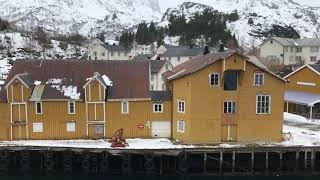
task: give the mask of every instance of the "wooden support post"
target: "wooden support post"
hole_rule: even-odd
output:
[[[223,153],[221,150],[220,155],[219,168],[219,172],[221,175],[223,171],[222,167],[223,169]]]
[[[266,152],[265,161],[265,168],[267,175],[269,172],[269,156],[268,152]]]
[[[159,167],[160,171],[159,173],[161,177],[163,174],[163,156],[160,156],[160,169]]]
[[[286,102],[286,111],[288,114],[289,110],[289,102]]]
[[[299,151],[296,151],[296,160],[295,164],[296,162],[296,167],[295,168],[297,172],[299,168]]]
[[[252,152],[251,155],[251,174],[254,174],[254,166],[255,166],[254,162],[255,156],[254,157],[254,152]]]
[[[280,169],[279,167],[280,173],[282,171],[283,167],[283,154],[281,151],[279,155],[280,155],[279,159],[280,157]]]
[[[204,153],[204,163],[203,161],[204,164],[203,165],[204,173],[207,173],[207,153]]]
[[[235,171],[235,151],[233,151],[232,154],[232,173],[236,172]]]
[[[311,170],[314,171],[315,161],[315,151],[311,151]]]

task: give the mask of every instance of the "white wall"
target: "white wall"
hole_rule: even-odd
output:
[[[89,51],[89,55],[93,61],[94,60],[96,59],[99,60],[129,60],[129,54],[123,51],[116,51],[110,52],[106,49],[100,45],[96,46],[92,46],[90,50]],[[95,52],[96,54],[96,56],[95,56]],[[94,58],[96,57],[97,57],[98,58]]]

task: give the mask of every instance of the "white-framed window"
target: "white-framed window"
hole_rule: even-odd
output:
[[[111,52],[111,56],[114,56],[114,52]]]
[[[288,46],[285,46],[284,49],[285,52],[288,52]]]
[[[42,102],[35,102],[35,110],[36,114],[42,114],[43,113],[42,110]]]
[[[263,86],[264,84],[264,73],[259,72],[255,72],[257,73],[254,73],[254,85],[257,86]]]
[[[180,62],[181,58],[179,55],[177,58],[177,62]]]
[[[100,54],[102,55],[100,56],[103,56],[104,58],[105,54],[104,52]]]
[[[163,109],[164,109],[163,103],[153,103],[153,112],[156,113],[163,113]]]
[[[68,104],[68,113],[71,114],[75,114],[76,112],[76,105],[75,101],[69,101]]]
[[[296,47],[296,52],[298,53],[302,52],[302,47]]]
[[[317,60],[317,56],[310,56],[310,62],[316,62]]]
[[[151,85],[151,89],[153,92],[154,88],[154,85]]]
[[[180,120],[178,121],[177,122],[177,132],[184,133],[185,131],[185,121],[181,120]]]
[[[43,123],[33,123],[33,132],[35,133],[39,133],[43,132]]]
[[[180,113],[185,113],[185,101],[180,99],[180,100],[177,101],[177,111]]]
[[[302,60],[302,56],[296,56],[296,60],[297,62],[301,62]]]
[[[121,56],[121,52],[118,52],[118,56]]]
[[[103,135],[104,133],[104,125],[98,124],[100,125],[94,125],[94,131],[95,135]]]
[[[290,47],[290,52],[293,52],[293,47]]]
[[[271,100],[271,96],[269,95],[257,95],[256,98],[256,113],[259,114],[270,114],[270,108]]]
[[[312,52],[319,52],[319,47],[315,46],[313,47],[311,47],[310,50]]]
[[[122,114],[128,114],[129,112],[129,102],[127,101],[122,101],[121,106],[121,107]]]
[[[232,101],[226,101],[228,102],[224,102],[224,113],[227,114],[232,114],[236,113],[236,102]]]
[[[220,74],[218,73],[213,73],[209,74],[209,84],[212,86],[219,86],[220,84]]]
[[[76,130],[76,123],[74,122],[70,122],[66,123],[66,131],[69,132],[75,132]]]

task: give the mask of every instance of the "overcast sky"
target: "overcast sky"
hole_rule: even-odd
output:
[[[162,11],[164,12],[168,9],[167,8],[171,7],[176,6],[181,3],[186,1],[201,2],[209,2],[209,0],[159,0],[160,6]],[[301,4],[307,5],[320,7],[320,0],[293,0]]]

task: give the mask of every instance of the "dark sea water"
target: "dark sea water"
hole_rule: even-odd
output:
[[[11,176],[0,176],[0,180],[320,180],[320,176],[307,177],[303,176],[279,176],[275,177],[255,176],[243,176],[239,177],[235,176],[231,177],[218,177],[212,176],[208,177],[202,176],[194,176],[190,177],[190,176],[186,177],[180,176],[165,176],[161,177],[157,176],[64,176]]]

